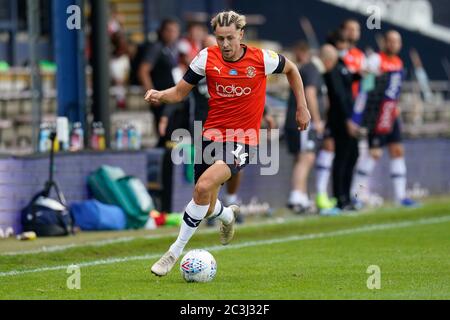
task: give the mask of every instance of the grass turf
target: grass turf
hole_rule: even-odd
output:
[[[188,284],[183,281],[176,267],[168,277],[159,279],[150,274],[149,268],[174,240],[173,236],[162,236],[158,239],[145,239],[141,237],[126,242],[95,246],[84,245],[57,252],[19,255],[0,255],[0,299],[187,299],[191,300],[214,299],[450,299],[450,199],[436,199],[417,209],[386,209],[336,217],[288,217],[270,224],[247,225],[239,228],[234,243],[223,251],[218,245],[218,232],[200,232],[194,236],[188,248],[209,248],[218,262],[218,274],[213,282],[205,284]],[[81,290],[69,290],[66,284],[67,278],[71,275],[65,272],[68,265],[86,263],[81,268]],[[370,265],[378,265],[381,270],[381,290],[368,290],[366,283],[369,276],[366,271]],[[121,258],[129,258],[125,261],[109,260]],[[39,268],[49,268],[53,268],[46,271]],[[20,273],[27,270],[32,273]]]

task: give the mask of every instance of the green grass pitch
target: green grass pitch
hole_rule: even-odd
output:
[[[150,267],[174,240],[176,229],[169,230],[155,238],[145,238],[142,232],[131,238],[121,241],[94,245],[77,242],[82,235],[74,237],[75,246],[49,252],[32,252],[25,254],[5,254],[4,246],[0,248],[0,299],[186,299],[190,300],[239,299],[263,300],[278,299],[450,299],[450,199],[440,198],[425,202],[421,208],[411,209],[388,208],[337,217],[310,216],[305,218],[299,218],[285,212],[278,212],[281,217],[240,226],[233,243],[227,247],[220,247],[218,232],[202,228],[194,237],[186,249],[201,248],[209,250],[215,257],[218,264],[218,273],[213,282],[205,284],[188,284],[183,281],[177,265],[170,275],[164,278],[156,278],[149,271]],[[79,265],[81,290],[67,288],[67,279],[72,275],[67,272],[67,267],[72,264]],[[366,271],[373,265],[380,267],[380,289],[369,289],[366,284],[371,274]]]

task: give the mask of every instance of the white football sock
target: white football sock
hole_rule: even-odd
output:
[[[231,223],[233,221],[234,217],[233,211],[228,207],[223,206],[219,200],[217,199],[214,211],[212,215],[211,214],[211,219],[217,218],[218,219],[222,222],[227,225]]]
[[[391,159],[391,178],[393,183],[394,191],[394,196],[396,201],[399,202],[406,198],[406,183],[407,185],[406,174],[407,172],[405,160],[404,158],[397,158],[395,159]]]
[[[292,190],[290,194],[289,200],[289,204],[294,205],[300,205],[307,206],[309,205],[309,201],[308,196],[304,193],[300,191],[296,190]]]
[[[238,197],[237,194],[230,194],[226,193],[224,196],[224,204],[227,206],[234,204],[237,204]]]
[[[317,156],[316,167],[316,188],[318,194],[322,194],[327,193],[328,186],[331,170],[334,158],[334,153],[329,151],[321,150]]]
[[[364,154],[359,158],[353,180],[351,194],[354,197],[358,197],[358,194],[369,194],[369,180],[372,174],[376,164],[376,160],[368,154]]]
[[[170,248],[170,251],[178,258],[182,253],[185,247],[190,239],[198,228],[201,222],[205,217],[209,209],[209,205],[203,206],[195,204],[193,199],[187,206],[181,226],[178,238],[177,239]]]

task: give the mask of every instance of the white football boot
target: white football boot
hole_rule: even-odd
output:
[[[169,251],[163,255],[151,268],[151,272],[157,276],[161,277],[165,276],[171,271],[175,264],[178,259],[176,258],[172,252]]]
[[[236,205],[231,205],[229,208],[233,211],[233,215],[234,215],[233,221],[229,224],[227,224],[227,225],[222,222],[220,230],[220,240],[222,244],[223,245],[227,245],[230,243],[234,236],[235,230],[235,225],[238,214],[239,215],[240,211],[240,207]]]

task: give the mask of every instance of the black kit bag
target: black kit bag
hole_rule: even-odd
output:
[[[45,185],[45,189],[34,196],[27,206],[21,211],[21,220],[24,233],[25,232],[34,231],[37,236],[45,237],[60,236],[65,236],[73,234],[73,220],[71,216],[64,197],[55,181],[53,181],[54,157],[54,142],[56,138],[56,133],[53,132],[50,136],[52,144],[50,155],[50,168],[49,179]],[[50,198],[51,189],[54,188],[57,196],[57,200]]]

